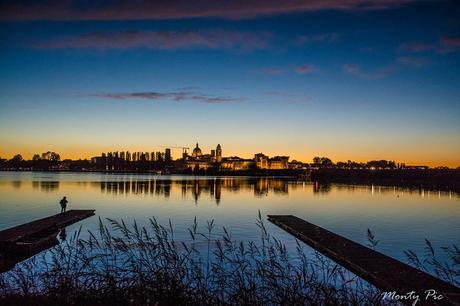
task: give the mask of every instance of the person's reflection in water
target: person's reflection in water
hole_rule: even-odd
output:
[[[63,228],[60,230],[59,237],[61,240],[61,241],[65,241],[67,236],[66,234],[66,230],[67,229]]]
[[[60,202],[61,208],[61,213],[64,213],[66,210],[67,204],[68,202],[65,195],[61,200]]]

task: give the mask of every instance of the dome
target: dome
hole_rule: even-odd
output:
[[[195,148],[194,149],[192,153],[192,157],[195,158],[202,156],[202,152],[198,145],[198,143],[197,143]]]

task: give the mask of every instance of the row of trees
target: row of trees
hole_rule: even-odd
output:
[[[0,167],[4,169],[26,169],[49,170],[54,168],[58,168],[61,160],[60,155],[54,152],[47,151],[49,152],[42,153],[41,156],[39,154],[35,154],[31,160],[24,160],[21,154],[17,154],[10,159],[9,160],[0,158]]]
[[[85,171],[89,170],[96,171],[142,171],[163,170],[167,170],[173,167],[172,162],[160,161],[147,161],[143,160],[130,162],[121,159],[103,158],[95,158],[92,160],[71,160],[69,159],[61,160],[60,155],[54,152],[47,152],[40,155],[36,153],[31,160],[25,160],[19,153],[10,159],[0,159],[0,169],[7,170],[41,170],[45,171],[52,170],[81,171]]]
[[[337,162],[335,165],[330,158],[324,157],[313,157],[313,166],[321,168],[340,168],[363,169],[365,168],[370,169],[392,169],[403,168],[405,164],[396,164],[395,161],[379,160],[375,160],[364,163],[355,162],[350,160],[346,162]]]
[[[41,156],[39,154],[35,154],[32,159],[32,161],[39,161],[43,160],[55,162],[59,162],[61,160],[59,154],[55,152],[47,151],[49,152],[42,153]],[[14,157],[7,161],[16,162],[20,162],[24,161],[24,159],[21,154],[16,154]],[[2,160],[1,157],[0,160]]]

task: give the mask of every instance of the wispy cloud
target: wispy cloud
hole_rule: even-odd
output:
[[[386,67],[379,69],[371,71],[367,71],[362,69],[360,65],[348,63],[342,66],[343,70],[347,73],[363,79],[374,80],[382,79],[387,77],[393,72],[394,68],[395,67]]]
[[[407,56],[401,56],[396,59],[397,62],[404,65],[411,66],[419,68],[425,65],[426,64],[426,60],[420,58],[416,58]]]
[[[446,53],[448,53],[458,51],[460,50],[460,37],[455,37],[449,36],[451,37],[441,37],[440,41],[441,43],[441,47],[439,48],[439,52]]]
[[[422,42],[407,42],[402,44],[401,44],[399,48],[400,51],[404,51],[416,53],[421,52],[428,51],[436,49],[436,45]]]
[[[305,74],[312,73],[318,70],[317,69],[314,65],[309,64],[305,64],[296,68],[295,71],[299,74]]]
[[[244,51],[250,51],[256,49],[261,49],[267,47],[272,34],[265,32],[258,33],[248,32],[228,31],[213,29],[215,30],[159,31],[145,31],[131,30],[107,32],[95,32],[74,36],[57,38],[52,40],[37,43],[33,47],[48,49],[67,49],[81,48],[96,49],[128,49],[139,48],[162,49],[166,50],[190,48],[233,49]]]
[[[362,68],[359,64],[351,63],[344,64],[342,67],[343,71],[349,74],[362,79],[372,80],[376,80],[383,79],[400,70],[405,66],[410,67],[420,68],[426,65],[427,61],[425,58],[416,57],[410,56],[401,56],[396,58],[393,62],[386,66],[377,69],[369,70]]]
[[[291,67],[276,68],[278,67],[266,67],[259,70],[256,72],[271,76],[278,76],[291,73],[292,72],[294,72],[298,74],[307,74],[315,72],[318,70],[317,67],[311,64],[304,64],[296,67],[289,66]]]
[[[421,52],[433,51],[437,53],[446,53],[455,52],[460,50],[460,37],[447,36],[439,37],[439,41],[431,43],[421,42],[409,42],[401,44],[398,50],[401,52],[422,53]]]
[[[114,0],[103,0],[99,1],[83,0],[24,0],[18,1],[0,0],[0,19],[5,20],[134,20],[157,19],[174,19],[208,17],[235,18],[243,18],[310,11],[331,10],[364,10],[387,9],[403,6],[416,1],[414,0],[298,0],[239,0],[235,1],[221,0],[198,0],[192,1],[186,0],[150,1]]]
[[[450,47],[454,47],[459,48],[460,46],[460,37],[442,37],[441,40],[444,45]]]
[[[154,101],[163,101],[186,102],[197,102],[209,104],[218,104],[235,103],[244,101],[244,98],[236,97],[222,96],[208,95],[200,93],[188,91],[166,92],[155,92],[136,92],[114,93],[99,93],[87,95],[88,96],[98,97],[110,99],[121,100],[142,99]]]
[[[296,43],[300,45],[311,43],[330,43],[336,41],[337,41],[340,36],[340,34],[336,33],[320,33],[322,34],[308,35],[302,35],[297,37],[296,39]]]

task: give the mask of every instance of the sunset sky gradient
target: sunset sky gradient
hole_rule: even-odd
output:
[[[197,140],[205,153],[221,143],[224,156],[250,157],[258,151],[270,155],[288,155],[293,159],[309,162],[315,156],[328,156],[334,161],[386,159],[412,164],[460,166],[460,17],[460,6],[457,1],[363,0],[213,1],[209,0],[187,1],[89,1],[0,0],[0,157],[9,158],[18,153],[29,159],[35,152],[56,151],[64,158],[89,158],[105,151],[163,151],[162,146],[194,146]],[[179,149],[172,154],[179,157]]]

